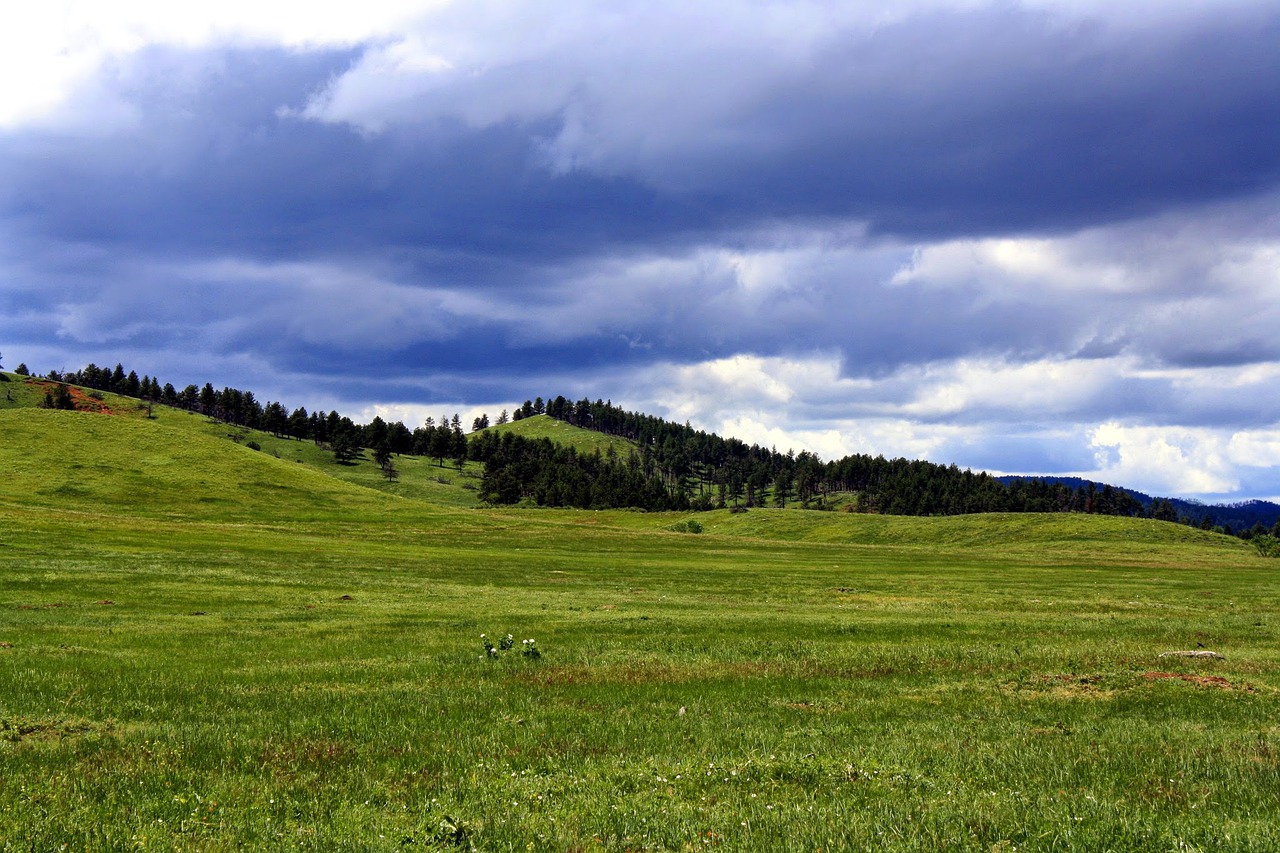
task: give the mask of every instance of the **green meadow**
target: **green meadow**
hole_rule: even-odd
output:
[[[402,479],[390,484],[367,459],[345,467],[311,444],[241,432],[188,413],[156,408],[153,418],[122,399],[111,416],[0,406],[0,848],[7,850],[1225,850],[1280,850],[1280,565],[1239,540],[1156,521],[1067,515],[904,518],[787,509],[698,514],[702,533],[680,532],[691,515],[483,508],[473,498],[479,470],[402,458]],[[1178,650],[1216,650],[1222,658],[1159,657]]]

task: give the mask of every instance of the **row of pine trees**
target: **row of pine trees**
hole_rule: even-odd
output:
[[[857,511],[901,515],[950,515],[987,512],[1067,512],[1150,517],[1206,526],[1206,521],[1179,517],[1167,500],[1156,500],[1148,510],[1125,490],[1088,483],[1077,487],[1036,478],[1003,482],[989,474],[923,461],[856,454],[825,462],[809,451],[784,453],[637,412],[630,412],[603,400],[535,399],[497,417],[498,424],[543,414],[576,426],[628,439],[637,447],[627,455],[577,452],[543,439],[525,439],[507,432],[484,431],[490,424],[487,414],[474,419],[470,441],[457,414],[430,419],[415,429],[377,417],[360,425],[335,411],[310,412],[272,401],[260,402],[251,391],[192,384],[181,389],[123,368],[101,368],[91,363],[79,371],[48,374],[50,380],[129,396],[198,413],[232,424],[328,446],[339,462],[353,462],[366,447],[391,477],[395,455],[417,455],[461,466],[469,459],[485,463],[480,497],[493,505],[528,501],[547,506],[672,510],[795,505],[829,509],[841,495],[840,505]],[[52,406],[73,407],[62,383],[49,400]],[[1280,533],[1260,527],[1241,534]]]

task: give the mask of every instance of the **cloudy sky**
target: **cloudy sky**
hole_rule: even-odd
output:
[[[118,362],[170,382],[229,384],[290,405],[404,419],[498,411],[535,395],[599,398],[782,449],[915,457],[1000,472],[1085,475],[1159,494],[1225,499],[1280,496],[1280,1],[872,0],[865,2],[374,0],[352,3],[77,1],[9,8],[0,32],[0,353],[39,372]]]

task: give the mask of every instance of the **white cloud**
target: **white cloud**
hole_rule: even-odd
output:
[[[951,241],[925,246],[915,252],[909,265],[896,272],[891,281],[897,285],[916,284],[927,287],[972,287],[984,290],[1015,288],[1022,291],[1042,292],[1046,289],[1076,293],[1121,293],[1138,288],[1144,271],[1128,268],[1112,259],[1093,259],[1072,248],[1081,238],[1061,239],[1023,237]]]
[[[1280,466],[1280,423],[1275,429],[1242,431],[1234,434],[1230,437],[1226,450],[1226,455],[1230,462],[1238,466],[1258,468],[1266,468]]]
[[[1240,483],[1226,452],[1230,436],[1219,430],[1172,427],[1130,426],[1109,422],[1098,426],[1091,432],[1091,442],[1098,451],[1098,468],[1090,474],[1098,479],[1158,494],[1186,495],[1231,493]]]
[[[388,423],[401,422],[411,431],[424,425],[427,418],[432,418],[434,423],[439,424],[441,418],[451,419],[457,413],[463,432],[471,432],[474,420],[482,415],[488,415],[491,424],[495,422],[501,410],[513,411],[519,404],[504,402],[484,404],[453,402],[441,402],[429,404],[382,404],[367,406],[348,416],[358,423],[369,423],[376,415]]]
[[[1264,482],[1280,468],[1280,429],[1237,429],[1099,419],[1094,413],[1113,391],[1112,371],[1127,379],[1134,362],[1123,358],[1112,362],[1070,361],[1007,365],[995,362],[942,364],[874,379],[841,378],[839,357],[817,352],[809,356],[784,358],[743,355],[686,365],[657,365],[635,372],[627,381],[626,406],[782,451],[808,449],[828,460],[859,452],[921,459],[1008,474],[1076,475],[1161,495],[1213,498],[1239,490],[1243,481]],[[985,409],[981,417],[970,418],[973,409]],[[1153,378],[1163,387],[1167,376]]]
[[[409,20],[443,4],[424,0],[366,0],[360,3],[317,4],[298,0],[191,0],[177,3],[166,0],[52,0],[48,2],[7,4],[0,33],[0,129],[37,122],[66,125],[74,119],[65,112],[69,104],[99,114],[91,88],[93,75],[105,61],[130,55],[154,44],[194,48],[214,44],[255,44],[305,48],[334,45],[352,45],[401,33]],[[77,124],[78,129],[94,128],[94,116],[84,116]]]

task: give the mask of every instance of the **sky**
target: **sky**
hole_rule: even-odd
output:
[[[369,0],[354,4],[62,0],[6,10],[0,34],[0,354],[38,373],[117,363],[175,384],[231,385],[292,406],[421,423],[426,416],[496,414],[534,396],[600,399],[781,450],[911,457],[1000,473],[1079,475],[1156,494],[1222,501],[1280,497],[1280,0],[904,0],[856,2]]]

